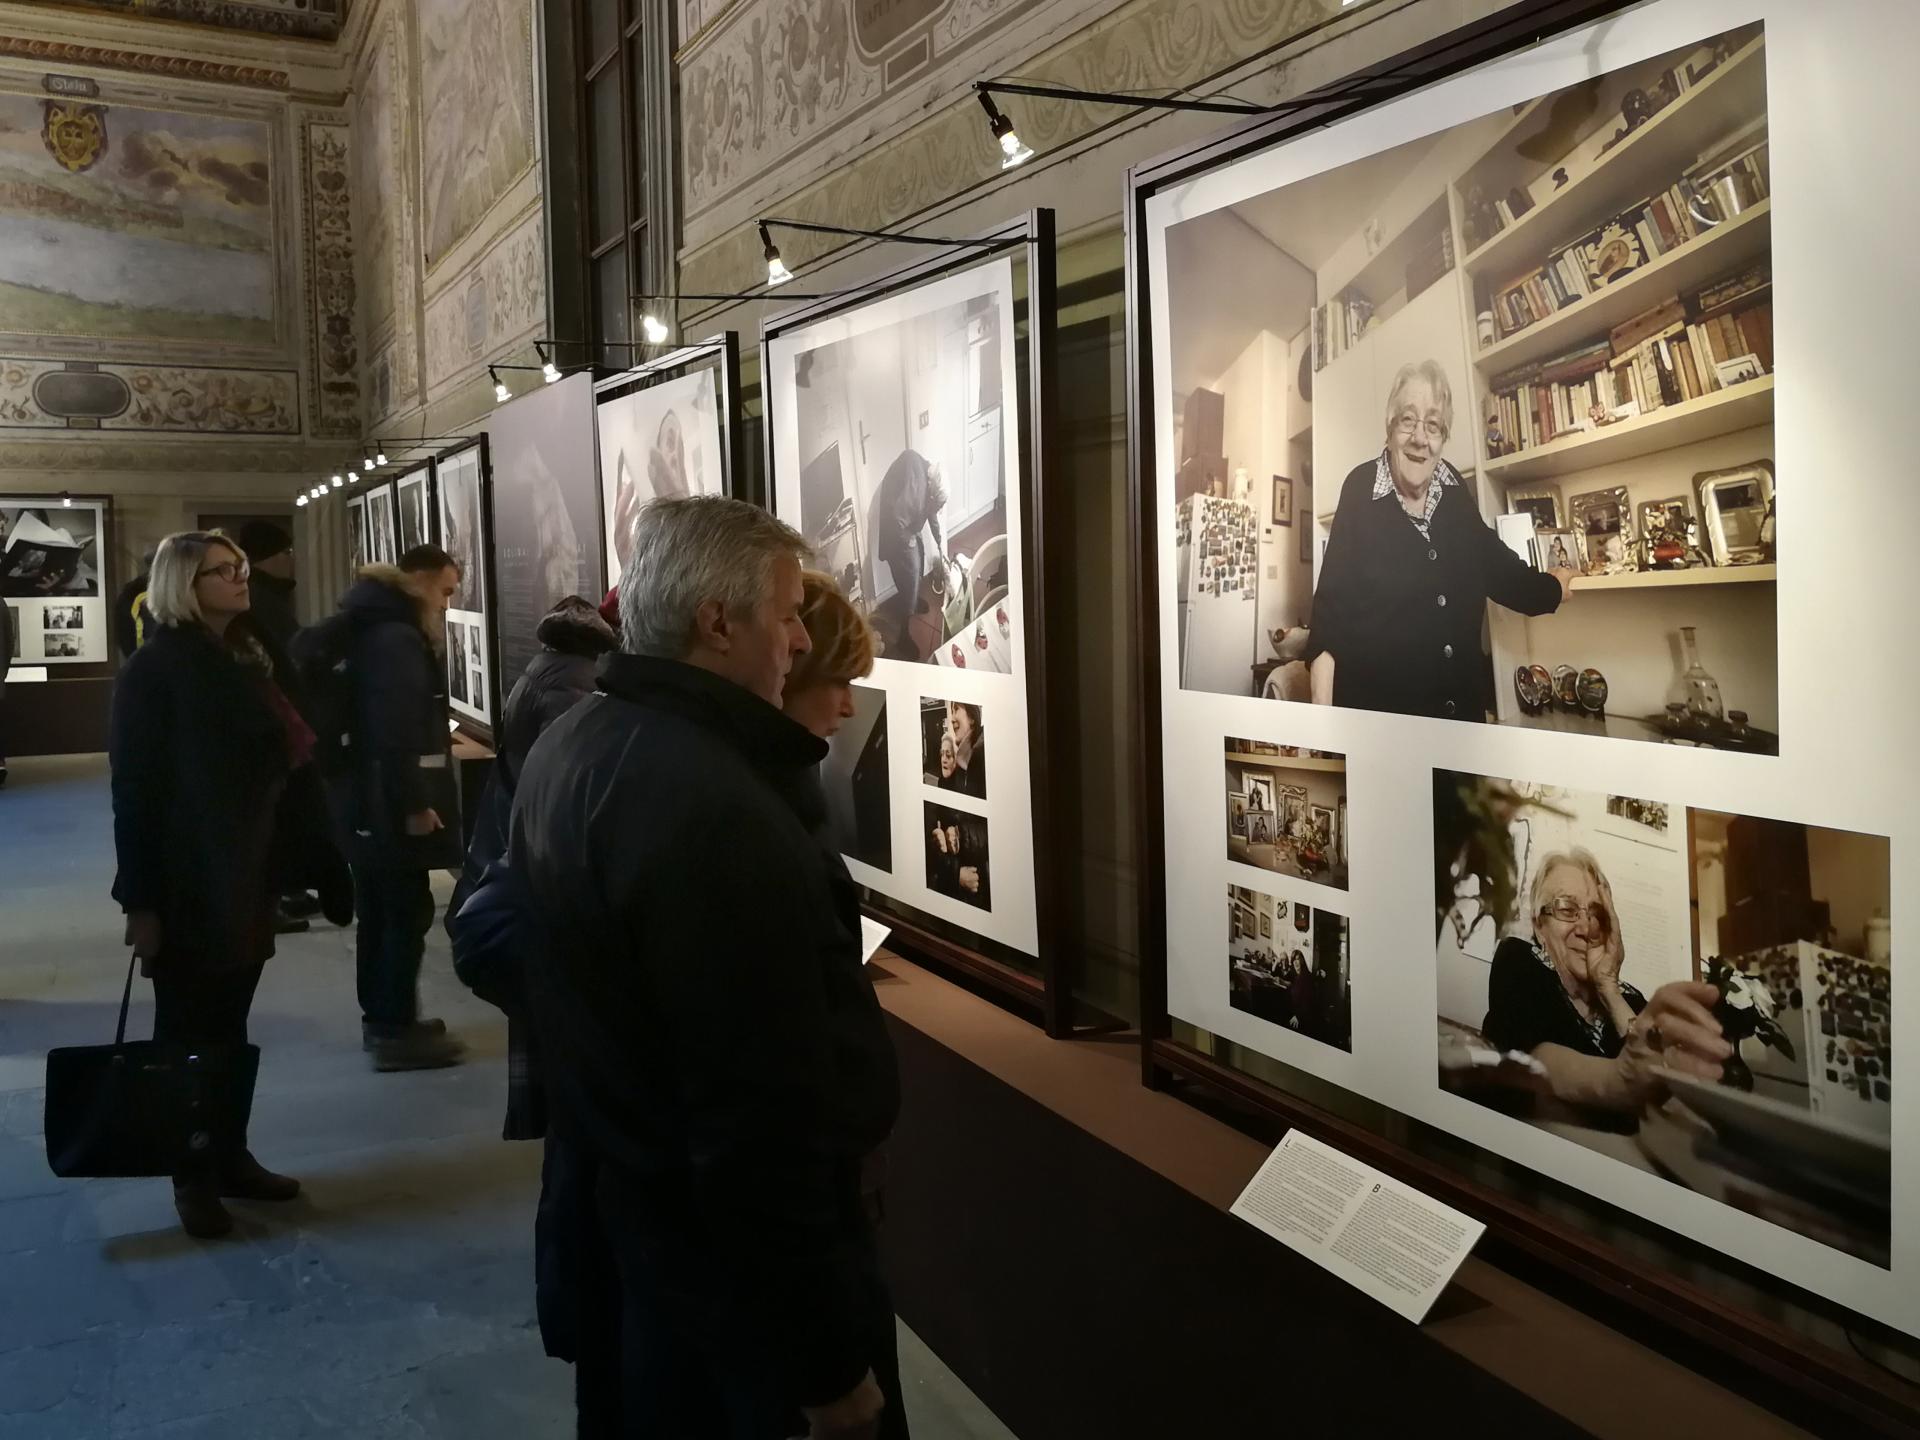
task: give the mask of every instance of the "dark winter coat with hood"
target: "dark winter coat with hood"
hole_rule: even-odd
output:
[[[452,766],[443,657],[427,631],[421,604],[405,587],[403,574],[393,566],[364,566],[338,607],[353,627],[346,675],[352,691],[351,762],[329,778],[329,801],[341,847],[350,863],[371,868],[414,871],[461,865],[461,827],[457,781]],[[423,837],[406,834],[407,816],[435,809],[445,827]],[[317,641],[318,625],[300,633],[295,648]]]
[[[871,1239],[860,1198],[860,1161],[887,1137],[900,1104],[895,1059],[872,986],[862,969],[858,895],[842,861],[816,838],[821,797],[815,774],[827,745],[760,698],[699,667],[622,652],[602,662],[598,695],[573,708],[545,733],[526,762],[512,812],[510,848],[545,936],[544,961],[528,973],[527,996],[547,1072],[554,1132],[598,1167],[598,1214],[640,1235],[710,1322],[733,1339],[741,1366],[790,1404],[821,1404],[851,1390],[870,1365]]]

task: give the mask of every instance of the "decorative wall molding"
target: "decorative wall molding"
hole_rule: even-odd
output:
[[[343,23],[346,0],[65,0],[66,4],[143,17],[274,36],[326,40],[337,39]]]
[[[728,11],[689,51],[681,65],[683,174],[689,223],[782,168],[825,136],[857,128],[884,102],[924,88],[928,72],[949,67],[1043,0],[907,0],[894,7],[874,7],[870,0],[752,0]],[[903,27],[859,23],[860,15],[877,8],[906,13]],[[862,37],[888,41],[877,55],[863,49]]]
[[[284,92],[290,88],[291,78],[287,71],[171,55],[0,34],[0,55],[47,64],[115,69],[165,77]]]
[[[348,436],[361,433],[363,420],[356,325],[356,293],[350,173],[350,132],[347,124],[309,119],[302,128],[304,202],[309,310],[308,378],[313,432],[316,436]]]
[[[428,304],[425,316],[427,400],[435,401],[509,346],[539,334],[546,316],[546,265],[543,216],[538,207],[481,256],[464,282],[452,285]]]
[[[337,445],[325,446],[292,443],[272,446],[243,441],[176,443],[131,440],[99,441],[46,440],[42,441],[0,439],[0,471],[13,473],[38,472],[115,478],[107,488],[118,488],[120,475],[149,473],[167,476],[177,486],[180,476],[240,475],[315,476],[347,464],[355,452]]]
[[[1195,85],[1340,14],[1339,0],[1137,0],[1097,27],[1084,28],[1049,54],[1019,66],[1024,78],[1101,91],[1142,91]],[[815,183],[789,193],[758,196],[761,204],[795,216],[859,228],[882,228],[910,216],[940,209],[999,175],[998,154],[988,140],[981,112],[969,92],[963,91],[951,104],[891,142],[843,163]],[[749,288],[765,277],[758,239],[746,226],[738,226],[682,257],[682,290],[726,292]],[[1053,101],[1020,106],[1020,134],[1044,153],[1068,144],[1115,119],[1113,107]],[[781,236],[791,264],[842,248],[846,242],[826,237]],[[1258,89],[1275,94],[1286,93],[1290,59],[1261,74]],[[726,23],[734,28],[775,0],[761,0],[731,10]],[[693,146],[696,122],[689,116],[686,144]],[[746,110],[745,91],[730,103]]]
[[[297,372],[218,367],[91,363],[0,357],[0,429],[28,429],[69,432],[132,431],[294,436],[300,433],[299,378]]]

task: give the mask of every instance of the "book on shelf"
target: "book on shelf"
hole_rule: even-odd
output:
[[[1441,225],[1430,239],[1421,245],[1407,262],[1406,273],[1406,298],[1411,301],[1452,270],[1456,263],[1452,225]]]
[[[1573,433],[1594,431],[1617,422],[1704,397],[1773,372],[1770,268],[1762,263],[1683,295],[1672,296],[1619,324],[1606,335],[1544,359],[1497,374],[1488,383],[1503,453],[1523,452]]]
[[[1315,307],[1310,316],[1311,338],[1315,372],[1323,369],[1355,345],[1371,325],[1374,313],[1372,301],[1355,291],[1348,291],[1325,304]]]
[[[1766,159],[1767,143],[1764,137],[1729,160],[1716,160],[1679,178],[1662,191],[1648,195],[1574,241],[1550,251],[1544,264],[1497,287],[1493,305],[1497,340],[1503,340],[1592,295],[1641,268],[1681,248],[1758,203],[1770,193]]]

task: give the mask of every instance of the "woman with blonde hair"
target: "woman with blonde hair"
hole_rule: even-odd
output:
[[[127,915],[126,939],[155,987],[155,1039],[195,1050],[246,1045],[248,1014],[265,961],[274,953],[276,877],[273,860],[277,812],[290,772],[311,758],[315,738],[274,682],[272,664],[246,621],[251,602],[249,563],[237,544],[218,532],[186,532],[166,537],[155,555],[147,598],[156,627],[120,672],[114,695],[109,746],[117,868],[112,894]],[[217,1238],[233,1228],[221,1199],[290,1200],[300,1191],[298,1181],[265,1170],[246,1148],[248,1097],[232,1096],[233,1128],[174,1178],[175,1204],[184,1229],[197,1238]]]
[[[842,594],[833,578],[823,572],[809,571],[803,573],[803,600],[800,618],[807,631],[812,648],[796,658],[785,682],[782,707],[786,714],[822,739],[831,739],[845,719],[854,716],[853,681],[870,675],[875,657],[874,633],[866,620]]]

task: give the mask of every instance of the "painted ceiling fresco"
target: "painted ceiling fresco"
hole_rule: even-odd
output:
[[[328,40],[338,38],[344,19],[348,0],[58,0],[72,6],[147,18],[191,23],[271,35]]]

